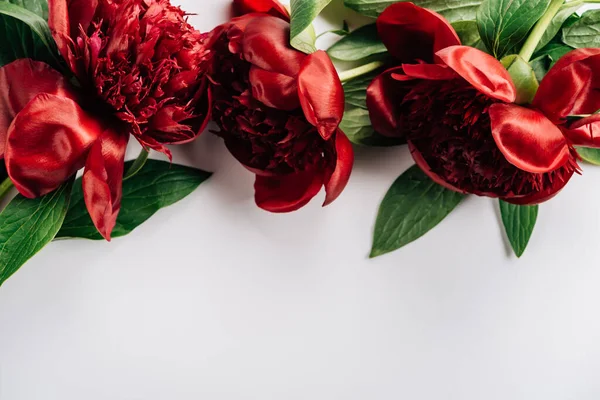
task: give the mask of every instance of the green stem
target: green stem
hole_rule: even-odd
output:
[[[123,180],[127,180],[135,175],[142,169],[146,162],[149,156],[149,152],[144,149],[142,149],[140,153],[136,159],[126,172],[124,176]]]
[[[353,69],[339,73],[339,77],[342,82],[346,82],[368,73],[376,70],[380,68],[386,64],[381,61],[375,61],[370,63],[369,63]]]
[[[14,186],[10,177],[8,177],[1,183],[0,184],[0,199],[4,198],[6,195],[13,187]]]
[[[519,55],[522,58],[527,62],[529,62],[543,36],[547,30],[556,14],[560,11],[561,7],[565,4],[565,0],[552,0],[547,11],[537,23],[523,46]]]

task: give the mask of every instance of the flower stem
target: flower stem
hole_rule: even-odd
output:
[[[13,187],[14,186],[10,177],[7,177],[4,181],[0,183],[0,199],[4,198],[6,195]]]
[[[123,178],[123,180],[127,180],[135,175],[142,169],[146,162],[149,156],[149,152],[144,149],[142,149],[140,153],[136,159],[126,172]]]
[[[523,46],[519,55],[522,58],[527,62],[529,62],[543,36],[550,25],[553,19],[565,3],[565,0],[552,0],[546,12],[537,23]]]
[[[342,82],[346,82],[368,73],[376,70],[385,65],[385,63],[381,61],[376,61],[369,63],[353,69],[339,73],[339,77]]]

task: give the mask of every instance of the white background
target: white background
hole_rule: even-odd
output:
[[[324,195],[304,209],[291,215],[270,215],[253,204],[253,177],[230,157],[219,139],[206,132],[199,141],[176,152],[176,161],[215,171],[215,175],[189,198],[161,212],[129,236],[112,242],[64,241],[51,244],[0,288],[0,400],[251,400],[361,400],[366,399],[455,400],[595,400],[600,398],[600,253],[600,168],[586,166],[584,177],[577,176],[557,198],[541,207],[538,225],[524,258],[514,259],[504,241],[494,200],[470,198],[430,234],[400,251],[375,260],[367,260],[378,205],[393,180],[412,163],[406,149],[358,149],[355,172],[344,195],[326,210],[319,207]],[[196,15],[190,20],[205,32],[226,19],[229,0],[185,0],[180,3]],[[326,19],[341,22],[339,6],[326,9]]]

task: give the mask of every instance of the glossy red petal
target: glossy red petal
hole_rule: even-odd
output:
[[[305,171],[283,176],[263,176],[257,175],[255,185],[255,199],[258,206],[263,209],[275,213],[283,213],[295,211],[303,207],[313,198],[318,194],[323,184],[323,178],[320,174],[313,171]]]
[[[8,173],[18,190],[25,196],[31,198],[47,194],[58,187],[83,166],[88,150],[101,134],[103,129],[98,121],[84,111],[71,99],[49,94],[40,94],[29,103],[15,118],[9,129],[5,156]]]
[[[278,18],[266,15],[258,15],[253,17],[246,25],[242,40],[243,54],[244,59],[254,65],[262,69],[286,75],[292,77],[296,77],[300,70],[300,67],[307,55],[291,47],[289,43],[290,28],[289,23]]]
[[[61,53],[66,60],[70,60],[72,55],[70,48],[70,44],[74,43],[80,34],[81,29],[87,31],[94,16],[98,5],[98,0],[48,0],[49,16],[48,22],[51,31]]]
[[[583,146],[587,147],[600,148],[600,114],[596,114],[589,117],[581,119],[567,126],[563,127],[563,133],[572,144],[578,146]]]
[[[522,170],[533,173],[545,173],[555,170],[565,164],[570,159],[570,152],[567,142],[560,129],[542,114],[538,111],[515,105],[496,103],[489,108],[490,113],[492,134],[499,149],[509,162]]]
[[[252,13],[265,13],[287,20],[290,18],[288,10],[280,3],[276,0],[233,0],[233,8],[235,15],[242,15]]]
[[[344,133],[340,130],[338,130],[335,137],[336,145],[336,154],[337,158],[335,168],[330,176],[325,179],[326,198],[323,206],[327,206],[337,199],[345,188],[350,178],[354,161],[354,154],[352,144]]]
[[[106,240],[110,241],[112,231],[116,223],[117,217],[121,207],[122,185],[124,166],[124,159],[129,135],[117,132],[113,130],[106,130],[92,147],[87,158],[82,182],[85,203],[91,218],[98,231]]]
[[[405,76],[415,79],[442,80],[456,79],[457,75],[455,71],[445,65],[433,64],[404,64],[402,67]],[[406,80],[407,79],[395,74],[391,76],[396,79]]]
[[[600,107],[600,49],[577,49],[567,54],[558,61],[542,80],[533,102],[534,106],[542,110],[553,122],[559,122],[568,115],[585,114],[595,113]]]
[[[250,70],[249,76],[252,92],[252,97],[270,107],[283,110],[290,111],[300,107],[300,101],[298,95],[298,87],[296,78],[274,72],[267,71],[254,66]]]
[[[394,75],[399,75],[403,74],[402,67],[397,67],[388,70],[376,77],[367,88],[367,95],[366,102],[370,117],[371,122],[376,132],[385,136],[394,137],[401,137],[402,133],[399,129],[399,125],[398,112],[403,99],[410,89],[411,84],[408,85],[393,78]]]
[[[444,48],[461,44],[459,37],[448,21],[435,12],[422,8],[408,2],[399,2],[386,8],[377,20],[377,27],[379,36],[392,56],[396,58],[403,63],[412,63],[418,60],[422,60],[430,63],[435,61],[435,53]]]
[[[464,46],[452,46],[440,51],[436,53],[442,61],[482,93],[490,97],[506,102],[511,103],[515,101],[516,97],[516,88],[507,70],[503,67],[501,63],[492,56],[472,47]]]
[[[343,89],[338,75],[328,55],[323,51],[318,51],[307,56],[302,64],[298,77],[298,92],[302,108],[309,123],[316,127],[322,137],[327,140],[336,132],[343,116],[345,102]]]

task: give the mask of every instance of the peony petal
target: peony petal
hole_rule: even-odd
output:
[[[408,2],[400,2],[387,7],[377,20],[377,27],[379,35],[391,55],[403,63],[413,63],[418,60],[430,63],[434,62],[436,52],[447,47],[461,44],[459,37],[448,21],[435,12],[422,8]]]
[[[396,67],[388,70],[376,77],[371,83],[367,89],[367,95],[366,102],[372,124],[376,132],[382,135],[393,137],[401,137],[402,133],[399,129],[398,111],[404,97],[410,90],[411,84],[405,85],[392,77],[396,75],[402,75],[403,72],[402,67]]]
[[[278,18],[266,15],[258,15],[252,17],[246,26],[242,40],[243,54],[244,59],[250,63],[260,68],[268,71],[277,72],[292,77],[296,77],[299,73],[301,64],[307,56],[303,53],[292,48],[289,43],[290,27],[289,23]]]
[[[18,190],[25,196],[31,198],[43,195],[53,191],[83,166],[87,152],[103,131],[100,122],[85,112],[71,99],[49,94],[40,94],[35,98],[18,114],[9,128],[6,150],[6,164],[8,172]]]
[[[49,16],[48,22],[54,38],[63,57],[67,60],[71,60],[71,55],[70,44],[75,42],[76,38],[80,35],[80,30],[83,29],[86,33],[94,17],[98,4],[98,0],[48,0]]]
[[[295,211],[306,205],[313,198],[318,194],[323,184],[323,178],[320,174],[313,171],[306,171],[293,174],[281,176],[263,176],[257,175],[255,183],[255,199],[258,206],[263,209],[275,213],[283,213]]]
[[[444,63],[450,67],[482,93],[490,97],[506,102],[511,103],[516,100],[516,88],[507,70],[503,67],[501,63],[492,56],[472,47],[464,46],[452,46],[440,51],[436,53]]]
[[[121,207],[122,185],[124,166],[124,161],[129,135],[120,133],[113,130],[106,130],[92,147],[87,158],[82,183],[85,203],[91,218],[98,231],[106,240],[110,241],[112,231],[116,223],[117,217]]]
[[[44,93],[48,93],[55,94],[61,97],[68,97],[75,98],[75,94],[70,89],[68,84],[64,78],[60,73],[44,63],[27,59],[20,59],[0,68],[0,158],[3,158],[8,129],[15,116],[35,97],[39,94]]]
[[[569,115],[592,114],[600,109],[600,49],[579,49],[571,52],[561,58],[542,80],[533,102],[534,106],[542,110],[553,122],[558,123]]]
[[[438,64],[403,64],[402,68],[405,76],[414,79],[443,80],[455,79],[457,76],[456,72],[447,66]],[[396,79],[407,80],[403,77],[399,77],[395,74],[391,76]]]
[[[352,145],[345,134],[340,130],[338,129],[335,139],[336,143],[336,154],[337,156],[335,168],[332,173],[325,181],[326,198],[323,206],[327,206],[337,199],[345,188],[350,178],[354,161],[354,154]]]
[[[431,180],[440,185],[452,191],[464,194],[468,194],[467,192],[456,187],[452,185],[444,180],[437,174],[433,172],[431,168],[419,150],[409,141],[408,143],[411,154],[415,162],[419,167]]]
[[[296,78],[274,72],[267,71],[254,66],[250,68],[249,78],[252,90],[252,96],[257,100],[272,108],[289,111],[296,109],[300,107],[300,102],[298,96],[298,87]]]
[[[492,135],[499,149],[510,163],[522,170],[533,173],[544,173],[552,171],[564,165],[570,159],[570,152],[567,142],[560,129],[538,111],[515,105],[498,103],[491,106],[489,112],[491,120]]]
[[[567,127],[563,127],[563,133],[572,144],[578,146],[583,146],[587,147],[600,148],[600,114],[595,114],[589,117],[583,118],[573,123]]]
[[[556,179],[552,182],[552,186],[549,187],[542,191],[528,195],[522,196],[503,198],[501,199],[507,202],[518,205],[534,205],[543,203],[555,197],[566,185],[570,180],[575,173],[575,169],[573,169],[562,179]]]
[[[289,21],[290,18],[288,10],[280,3],[276,0],[233,0],[233,6],[234,14],[238,16],[251,13],[266,13],[285,20]]]
[[[327,140],[335,133],[343,117],[345,100],[343,88],[338,75],[328,55],[323,51],[318,51],[307,56],[302,64],[298,77],[298,92],[301,105],[308,122],[315,126],[322,137]]]

